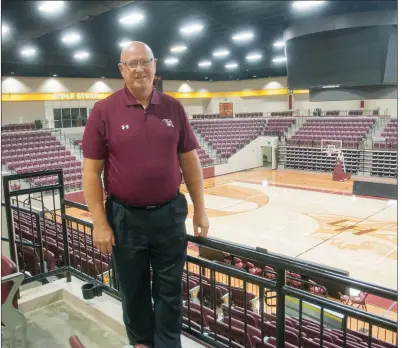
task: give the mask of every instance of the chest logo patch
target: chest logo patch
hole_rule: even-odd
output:
[[[129,125],[123,125],[120,127],[124,130],[125,129],[129,129]]]
[[[169,119],[164,119],[161,121],[165,122],[166,126],[169,127],[174,128],[173,122]]]

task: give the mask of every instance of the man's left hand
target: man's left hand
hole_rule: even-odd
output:
[[[209,220],[205,211],[201,212],[203,213],[195,213],[193,217],[194,236],[199,237],[207,237],[209,229]]]

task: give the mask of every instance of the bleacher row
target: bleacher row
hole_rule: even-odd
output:
[[[261,112],[249,112],[245,113],[236,113],[235,116],[237,118],[254,118],[263,117],[263,113]]]
[[[204,148],[200,147],[197,149],[197,153],[199,157],[202,167],[206,167],[211,166],[214,164],[214,160],[210,157]],[[80,147],[81,150],[82,148],[82,139],[75,139],[74,141],[74,145],[76,145]]]
[[[227,158],[233,155],[242,148],[261,135],[269,135],[282,136],[297,120],[293,119],[270,119],[268,122],[266,119],[250,120],[197,121],[190,121],[193,128],[201,137],[204,141],[216,151],[218,155],[224,158]]]
[[[182,308],[183,318],[183,323],[193,330],[207,335],[213,339],[228,346],[238,348],[242,347],[253,348],[265,347],[276,348],[276,315],[272,313],[264,313],[263,316],[251,310],[247,309],[245,314],[244,307],[240,307],[236,305],[234,300],[231,308],[226,304],[222,304],[220,310],[216,316],[214,311],[206,304],[190,301],[185,301]],[[292,316],[288,316],[285,320],[285,348],[296,348],[300,346],[306,348],[338,348],[343,347],[343,331],[336,329],[323,328],[323,346],[320,345],[320,325],[314,321],[302,317],[301,328],[299,324],[299,318]],[[369,336],[358,331],[347,329],[346,338],[346,347],[351,348],[365,348],[369,347]],[[371,347],[380,348],[394,348],[396,346],[388,342],[383,341],[375,337],[372,337]],[[299,327],[301,331],[301,343],[299,339]]]
[[[397,174],[398,166],[397,164],[398,160],[398,154],[395,152],[374,152],[373,155],[372,162],[371,175],[382,177],[388,177],[397,178]]]
[[[23,123],[19,124],[6,124],[1,126],[1,131],[4,132],[26,131],[35,129],[35,124],[33,123]]]
[[[66,190],[74,189],[78,189],[82,187],[81,167],[81,162],[77,160],[65,146],[52,135],[50,131],[41,130],[39,131],[11,132],[2,134],[2,164],[5,164],[9,169],[18,173],[25,173],[37,171],[56,169],[63,169],[64,177],[64,182]],[[54,179],[48,177],[45,177],[34,180],[26,180],[34,185],[47,185],[53,183]]]
[[[374,149],[387,150],[391,149],[392,150],[397,150],[398,144],[398,123],[397,119],[390,119],[389,123],[387,125],[384,129],[380,136],[386,140],[384,141],[378,141],[374,142]]]
[[[328,119],[321,119],[307,120],[292,137],[287,140],[288,145],[313,146],[321,146],[321,140],[342,140],[342,148],[358,148],[361,143],[368,135],[373,128],[376,121],[376,118],[360,118],[352,119],[340,119],[336,120]]]
[[[337,155],[333,153],[330,157],[325,153],[321,152],[319,148],[306,148],[289,146],[286,148],[285,163],[285,168],[314,171],[332,172],[335,165]],[[357,174],[360,164],[360,157],[357,151],[350,150],[343,151],[345,168],[347,172],[352,172],[353,174]]]
[[[90,235],[78,230],[69,224],[67,224],[67,231],[68,233],[70,262],[71,266],[87,274],[95,277],[103,273],[108,270],[110,261],[108,256],[100,253],[93,245],[92,239]],[[40,232],[42,237],[43,253],[49,271],[65,265],[64,252],[64,244],[61,223],[50,218],[40,218]],[[39,239],[34,216],[24,212],[13,210],[15,232],[18,237],[25,241],[38,243]],[[22,263],[32,276],[40,273],[39,264],[39,248],[35,248],[28,246],[22,246],[16,243],[21,265]]]
[[[183,316],[183,323],[190,328],[231,347],[276,347],[276,314],[264,312],[263,319],[260,313],[260,299],[254,294],[232,284],[230,286],[225,282],[214,280],[215,290],[213,289],[210,277],[189,271],[183,274],[182,281],[182,289],[184,297]],[[301,333],[301,343],[299,339],[299,319],[288,315],[285,319],[285,333],[286,347],[290,348],[299,347],[299,343],[304,347],[320,347],[320,325],[314,321],[302,318]],[[250,262],[226,254],[225,263],[245,270],[249,273],[275,280],[276,276],[273,268],[269,266],[261,268],[256,267]],[[343,347],[343,333],[339,330],[329,329],[324,326],[323,335],[324,348]],[[363,333],[347,329],[347,347],[368,348],[369,337]],[[302,288],[301,276],[298,274],[286,272],[286,285],[293,287]],[[308,290],[316,295],[326,296],[326,289],[311,280],[307,280]],[[372,341],[372,347],[396,347],[373,336]],[[230,308],[229,299],[231,299]]]

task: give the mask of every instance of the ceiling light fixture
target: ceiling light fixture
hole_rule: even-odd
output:
[[[2,35],[7,35],[9,33],[10,29],[8,25],[4,24],[2,24]]]
[[[22,56],[23,55],[25,57],[31,57],[35,55],[36,53],[36,49],[33,47],[27,47],[23,48],[20,52]]]
[[[201,67],[208,67],[212,65],[211,61],[202,61],[198,63],[198,66]]]
[[[229,63],[225,65],[225,68],[229,69],[233,69],[238,67],[238,64],[234,62],[233,63]]]
[[[319,7],[326,3],[326,1],[306,1],[302,0],[304,1],[293,1],[292,6],[293,8],[298,10],[303,11]]]
[[[258,53],[253,53],[255,54],[250,54],[246,56],[246,59],[249,61],[256,61],[261,59],[262,57],[262,55]]]
[[[53,74],[53,77],[57,77],[58,75],[57,74]]]
[[[249,41],[254,38],[254,34],[251,32],[241,32],[243,33],[239,33],[233,36],[232,35],[232,40],[240,42]]]
[[[165,63],[168,65],[173,65],[178,63],[178,59],[173,57],[171,58],[169,58],[165,59]]]
[[[274,41],[273,46],[276,48],[281,48],[285,46],[285,42],[281,40],[279,40],[275,42]]]
[[[200,24],[193,24],[185,26],[181,28],[180,27],[180,32],[185,35],[188,35],[202,31],[204,27]]]
[[[77,60],[84,60],[88,59],[90,55],[89,52],[85,51],[79,51],[74,54],[74,58]]]
[[[129,40],[123,40],[121,41],[120,41],[118,45],[122,48],[126,47],[131,41]]]
[[[133,26],[143,21],[144,20],[144,16],[142,13],[136,12],[135,13],[131,13],[124,16],[120,17],[119,21],[122,25],[129,26]]]
[[[175,46],[170,49],[171,52],[178,53],[184,52],[187,48],[185,45],[177,45],[179,46]]]
[[[325,85],[321,87],[325,89],[334,88],[338,88],[341,86],[337,85]]]
[[[39,4],[38,8],[40,12],[51,14],[59,12],[63,9],[65,5],[65,1],[40,1]]]
[[[225,49],[220,49],[222,50],[218,50],[214,52],[213,51],[213,56],[216,57],[224,57],[228,55],[229,55],[230,52],[229,51]]]
[[[68,33],[63,36],[61,40],[62,40],[63,43],[70,45],[77,43],[81,40],[81,36],[77,33]]]
[[[276,57],[272,59],[272,62],[277,63],[282,63],[287,61],[287,58],[282,56],[280,57]]]

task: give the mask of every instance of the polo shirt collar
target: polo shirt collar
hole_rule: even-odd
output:
[[[136,105],[140,105],[140,104],[132,94],[126,85],[125,84],[123,93],[125,104],[128,106]],[[153,90],[150,102],[149,104],[159,104],[160,102],[160,96],[158,91],[154,88],[153,89]]]

